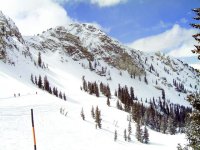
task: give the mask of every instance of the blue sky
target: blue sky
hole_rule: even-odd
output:
[[[41,32],[49,28],[61,25],[65,26],[73,22],[90,23],[96,24],[109,35],[123,43],[135,49],[147,52],[151,52],[160,51],[165,53],[170,56],[178,58],[195,67],[200,69],[200,61],[198,60],[196,55],[192,54],[190,50],[194,48],[194,44],[197,44],[192,35],[200,31],[198,31],[190,27],[189,23],[194,22],[192,18],[196,15],[190,9],[200,7],[200,0],[27,0],[29,1],[21,0],[0,0],[0,10],[14,20],[20,31],[24,35],[33,35]]]
[[[200,0],[127,0],[129,1],[120,4],[108,7],[100,7],[97,5],[86,2],[87,1],[66,3],[65,2],[64,7],[67,11],[70,17],[82,22],[95,22],[99,24],[104,28],[109,30],[108,34],[116,38],[122,42],[127,43],[131,42],[136,39],[152,35],[158,34],[166,30],[171,28],[176,23],[180,25],[181,27],[190,28],[189,23],[193,21],[192,18],[194,14],[191,11],[191,9],[200,6]]]

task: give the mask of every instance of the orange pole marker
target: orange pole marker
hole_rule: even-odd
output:
[[[33,113],[33,109],[31,109],[31,113],[32,127],[33,136],[34,144],[34,150],[36,150],[36,138],[35,134],[34,121]]]

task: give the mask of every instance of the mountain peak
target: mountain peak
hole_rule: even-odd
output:
[[[94,33],[99,34],[106,34],[104,33],[103,33],[98,25],[89,23],[71,23],[73,24],[68,24],[70,25],[66,27],[68,28],[66,29],[71,30],[75,29],[77,33],[78,32],[82,32],[80,31],[85,32],[92,32],[94,35]]]
[[[11,19],[8,17],[4,15],[2,11],[0,11],[0,35],[2,36],[6,36],[6,37],[10,36],[14,36],[17,37],[18,40],[22,43],[24,43],[24,41],[21,34],[18,29],[18,28],[12,20],[13,19]]]

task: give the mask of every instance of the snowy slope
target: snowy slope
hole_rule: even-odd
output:
[[[35,53],[36,59],[38,51],[42,52],[42,56],[45,57],[44,62],[47,58],[46,64],[52,63],[52,57],[57,56],[57,59],[53,58],[54,61],[60,61],[69,65],[68,59],[78,61],[82,68],[78,69],[79,71],[74,75],[85,76],[92,81],[97,80],[107,82],[111,85],[113,91],[117,88],[119,83],[122,85],[133,86],[139,99],[148,99],[154,97],[156,98],[161,97],[161,88],[165,91],[167,100],[175,103],[186,104],[188,103],[184,100],[187,94],[192,92],[199,91],[200,87],[200,81],[196,77],[199,73],[191,67],[176,59],[170,57],[158,52],[153,54],[144,53],[127,47],[115,40],[109,37],[100,30],[89,24],[72,24],[66,27],[59,27],[45,31],[40,35],[32,37],[25,37],[26,41],[29,46],[32,53]],[[174,79],[179,84],[183,84],[186,92],[177,92],[173,83]],[[91,71],[85,73],[80,70],[89,69],[89,60],[95,70],[92,73],[92,79],[91,76]],[[96,76],[96,74],[101,74],[102,66],[106,70],[103,76]],[[145,84],[144,78],[146,76],[149,85]],[[131,78],[131,73],[136,75],[135,79]],[[140,77],[142,81],[138,81]],[[142,90],[147,89],[149,90]]]
[[[33,108],[35,113],[35,123],[38,149],[57,150],[68,149],[72,150],[97,149],[107,149],[108,146],[113,149],[122,149],[155,150],[166,149],[175,150],[178,143],[186,143],[183,134],[173,135],[166,135],[153,131],[149,128],[150,140],[150,144],[146,145],[138,142],[135,137],[135,123],[132,122],[132,142],[125,142],[123,138],[123,130],[128,128],[128,123],[127,119],[128,113],[116,109],[116,105],[117,99],[114,95],[114,91],[118,88],[118,84],[125,85],[133,87],[138,99],[148,99],[161,97],[161,90],[158,90],[158,86],[165,90],[166,98],[172,102],[184,105],[189,105],[184,99],[189,92],[200,90],[199,81],[196,77],[198,73],[190,67],[186,65],[178,60],[168,57],[163,54],[148,54],[135,50],[129,48],[114,40],[101,31],[92,26],[80,24],[73,24],[67,27],[58,27],[54,29],[50,29],[42,34],[34,37],[22,37],[17,28],[12,21],[0,13],[1,26],[6,28],[9,32],[3,32],[4,28],[0,28],[1,39],[0,48],[0,52],[4,51],[6,55],[1,55],[0,62],[0,139],[0,145],[4,150],[19,149],[25,150],[33,148],[30,114],[30,109]],[[102,95],[98,98],[80,90],[80,86],[82,86],[82,75],[89,81],[95,81],[109,84],[112,92],[111,107],[106,106],[106,97]],[[31,74],[38,76],[47,76],[51,85],[56,87],[66,93],[67,101],[64,101],[41,90],[31,83]],[[100,108],[102,115],[102,129],[95,129],[95,123],[91,116],[91,110],[92,106]],[[187,93],[181,93],[176,91],[173,85],[173,78],[186,85]],[[37,66],[38,52],[42,52],[41,53],[43,63],[49,68],[43,69]],[[133,69],[129,63],[141,71],[135,78],[131,78],[129,70]],[[80,114],[82,107],[86,117],[86,121],[82,120]],[[114,143],[114,131],[118,130],[118,140]],[[103,68],[107,68],[104,76],[97,73]],[[96,68],[92,72],[89,68],[89,60],[94,68],[97,62]],[[60,108],[64,108],[67,116],[60,113]],[[154,65],[155,71],[149,71],[150,65]],[[144,81],[145,73],[148,80],[148,85]],[[122,59],[125,63],[122,65],[117,63]],[[13,97],[15,93],[18,97]],[[141,81],[139,79],[140,75]]]
[[[1,142],[0,145],[4,150],[17,149],[32,149],[33,147],[32,133],[30,113],[30,109],[34,108],[34,113],[37,142],[38,149],[59,150],[69,149],[76,150],[100,149],[105,148],[120,149],[128,149],[135,148],[141,150],[145,149],[148,150],[170,149],[175,150],[177,143],[185,143],[184,135],[166,135],[153,131],[149,130],[150,138],[150,143],[149,145],[138,143],[134,136],[135,128],[135,124],[132,122],[132,128],[133,132],[132,136],[132,142],[125,142],[123,138],[123,130],[128,127],[128,123],[127,118],[128,114],[115,108],[115,102],[114,98],[111,102],[111,107],[106,106],[106,97],[97,98],[81,91],[79,88],[80,80],[73,77],[69,74],[65,72],[65,73],[55,69],[55,75],[63,79],[63,75],[67,79],[64,85],[67,92],[68,97],[66,102],[56,98],[38,89],[31,85],[23,84],[27,81],[20,82],[24,80],[14,78],[7,73],[0,71],[0,83],[4,85],[13,85],[11,86],[1,86],[0,91],[1,91],[0,104],[0,114],[1,116],[0,121],[1,125],[0,132],[1,133],[0,140],[5,142]],[[102,129],[95,129],[95,124],[90,112],[92,105],[96,108],[97,104],[102,113]],[[86,121],[83,121],[80,116],[80,112],[83,107],[86,118]],[[114,143],[114,130],[118,130],[118,140]],[[65,113],[68,112],[67,116],[60,114],[60,108],[63,108]],[[11,93],[14,92],[19,92],[21,96],[14,97]],[[5,96],[1,96],[3,92]]]

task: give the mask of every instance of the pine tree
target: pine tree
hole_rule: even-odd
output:
[[[132,132],[131,121],[129,121],[128,128],[128,134],[130,134],[131,136]]]
[[[101,116],[101,112],[98,107],[97,105],[95,112],[95,121],[97,126],[101,129],[102,124],[101,126],[101,119],[102,121]]]
[[[131,141],[131,135],[132,131],[131,122],[129,120],[128,129],[128,141]]]
[[[94,70],[92,66],[91,61],[89,61],[89,68],[92,72]]]
[[[58,96],[58,91],[56,87],[54,87],[53,89],[53,93],[57,98]]]
[[[38,86],[41,90],[43,86],[42,83],[42,79],[40,75],[39,76],[38,82]]]
[[[146,75],[144,77],[144,81],[147,85],[148,83]]]
[[[142,142],[142,131],[140,123],[140,122],[139,120],[136,124],[136,139],[141,142]]]
[[[38,85],[37,77],[35,75],[35,84]]]
[[[82,107],[81,113],[81,117],[84,121],[85,119],[85,117],[84,112]]]
[[[193,111],[189,116],[188,122],[186,128],[186,136],[189,142],[189,147],[193,148],[195,150],[200,150],[200,94],[196,94],[198,93],[190,95],[189,95],[187,99],[189,101],[193,108]]]
[[[38,56],[38,66],[41,67],[42,67],[42,63],[41,54],[39,51]]]
[[[169,134],[174,135],[176,132],[176,128],[175,123],[172,117],[171,116],[168,120],[168,125],[167,129],[168,133],[171,133]]]
[[[194,53],[198,54],[198,59],[200,59],[200,54],[199,56],[200,52],[200,45],[194,45],[196,49],[192,50],[190,50]],[[195,16],[194,19],[199,21],[200,19],[200,8],[197,8],[192,10],[197,14],[196,18]],[[198,34],[193,35],[193,37],[199,44],[200,40],[200,33],[196,33]],[[191,25],[191,26],[197,29],[200,29],[200,24],[193,23],[189,25]]]
[[[139,105],[137,103],[133,103],[132,110],[131,114],[132,112],[132,118],[135,122],[139,122],[138,121],[140,117]]]
[[[84,91],[88,92],[86,91],[88,91],[88,86],[86,81],[83,76],[83,87]]]
[[[108,96],[107,99],[107,104],[110,108],[110,101]]]
[[[114,135],[114,141],[118,140],[117,139],[117,130],[115,130]]]
[[[62,99],[62,92],[60,90],[59,94],[59,98]]]
[[[66,102],[66,96],[64,92],[63,97],[63,98]]]
[[[124,140],[127,141],[127,137],[126,128],[124,131]]]
[[[135,98],[134,94],[134,90],[133,87],[130,87],[130,94],[131,100],[134,100]]]
[[[50,85],[49,86],[49,82],[46,75],[44,78],[44,90],[49,91]]]
[[[99,89],[97,83],[95,81],[94,86],[94,90],[96,97],[99,97]]]
[[[93,119],[95,119],[94,107],[92,105],[91,114]]]
[[[33,74],[31,74],[31,81],[34,85],[35,83],[33,78]]]
[[[52,90],[50,86],[49,89],[49,93],[52,94]]]
[[[109,98],[111,98],[111,94],[109,85],[107,85],[106,90],[106,96]]]
[[[129,143],[131,141],[131,137],[129,133],[127,137],[128,141]]]
[[[160,129],[161,127],[161,132],[165,134],[167,129],[167,118],[166,117],[162,117],[161,122],[161,123],[160,127],[161,125]]]
[[[165,100],[165,92],[163,88],[162,91],[162,99]]]
[[[146,145],[149,141],[149,136],[148,129],[146,127],[145,125],[143,137],[144,143],[146,143]]]

